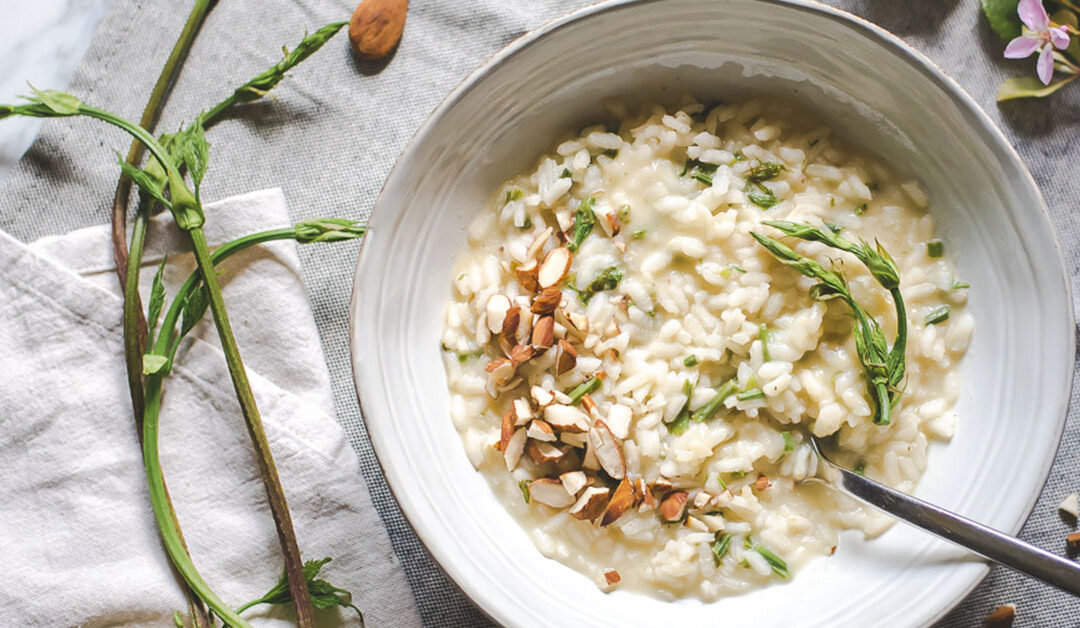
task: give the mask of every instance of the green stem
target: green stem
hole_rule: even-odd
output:
[[[286,574],[298,624],[302,628],[314,628],[314,614],[303,571],[303,566],[286,499],[260,416],[227,315],[220,286],[206,240],[201,228],[196,227],[189,232],[198,266],[208,293],[210,309],[213,316],[232,381],[251,438],[256,450],[258,463],[277,531],[279,543],[282,548]]]

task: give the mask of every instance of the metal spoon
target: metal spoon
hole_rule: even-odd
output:
[[[813,479],[825,482],[838,490],[906,522],[970,550],[981,556],[1080,597],[1080,563],[1051,553],[1028,543],[896,490],[837,465],[824,455],[816,437],[811,435],[809,439],[818,458],[823,463],[824,473]]]

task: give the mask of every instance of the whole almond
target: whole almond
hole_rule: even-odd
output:
[[[367,60],[377,60],[388,56],[398,44],[403,34],[408,6],[408,0],[363,0],[353,12],[349,26],[349,37],[352,49],[359,58]]]
[[[667,522],[672,523],[679,521],[684,516],[688,495],[685,491],[677,491],[669,494],[662,501],[659,509],[661,517]]]
[[[562,290],[556,286],[549,286],[541,291],[534,300],[531,306],[531,311],[536,314],[543,315],[552,314],[561,302],[562,298]]]
[[[555,341],[554,332],[554,320],[552,316],[542,316],[533,327],[531,341],[533,346],[545,349],[552,347]]]

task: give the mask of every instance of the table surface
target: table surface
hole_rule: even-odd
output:
[[[1080,232],[1080,218],[1075,210],[1080,204],[1080,87],[1067,88],[1051,99],[994,103],[995,86],[1008,76],[1034,75],[1034,60],[1008,61],[1001,58],[1002,42],[992,33],[979,13],[978,0],[830,0],[826,3],[848,10],[889,29],[925,53],[969,91],[1004,131],[1025,160],[1044,193],[1063,244],[1076,296],[1080,265],[1076,235]],[[413,0],[404,44],[389,66],[357,65],[371,94],[358,97],[357,108],[395,102],[395,92],[377,89],[377,75],[400,61],[429,70],[393,80],[412,81],[414,101],[397,113],[392,133],[379,133],[371,155],[354,155],[365,171],[358,182],[324,182],[316,193],[290,189],[290,202],[304,218],[317,209],[320,214],[365,217],[382,180],[410,135],[442,97],[475,66],[524,32],[587,2],[576,0],[539,0],[526,5],[506,0]],[[329,266],[305,255],[305,276],[333,378],[338,415],[360,460],[379,513],[388,529],[427,625],[485,625],[487,621],[454,586],[431,559],[406,524],[385,483],[364,432],[349,374],[345,314],[356,250],[352,249]],[[128,22],[117,19],[115,5],[129,0],[37,0],[32,3],[6,2],[0,33],[0,102],[11,102],[16,94],[25,93],[27,80],[39,87],[65,88],[78,74],[86,50],[103,45],[94,35]],[[32,157],[17,163],[40,129],[40,121],[20,120],[0,123],[0,227],[25,240],[104,221],[105,212],[26,219],[20,205],[47,171]],[[1019,606],[1017,626],[1076,626],[1080,616],[1080,601],[995,566],[984,583],[938,625],[951,627],[977,626],[995,605],[1012,602]],[[1047,484],[1021,536],[1054,551],[1062,550],[1064,535],[1077,529],[1054,512],[1061,497],[1080,488],[1080,413],[1076,387],[1064,439]],[[349,3],[306,0],[299,15],[290,7],[276,10],[294,13],[300,29],[346,15]],[[217,197],[275,183],[270,172],[265,179],[257,177],[214,190]],[[136,8],[170,13],[173,23],[182,22],[187,3],[183,7]],[[156,60],[143,73],[155,76],[161,61]],[[384,121],[373,113],[370,127]],[[85,64],[99,62],[91,53]],[[194,55],[189,65],[202,61]],[[260,10],[273,10],[264,2]]]

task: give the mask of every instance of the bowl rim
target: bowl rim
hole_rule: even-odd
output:
[[[851,12],[825,4],[819,0],[753,0],[765,4],[778,5],[815,14],[843,23],[868,35],[882,46],[890,49],[920,72],[971,116],[970,122],[989,144],[1016,166],[1025,183],[1034,190],[1039,212],[1050,234],[1061,274],[1059,278],[1065,298],[1065,319],[1070,349],[1066,350],[1069,383],[1057,410],[1056,449],[1043,463],[1038,491],[1033,491],[1017,517],[1003,530],[1015,537],[1029,518],[1047,482],[1054,463],[1061,452],[1061,444],[1074,385],[1077,331],[1071,284],[1059,235],[1042,192],[1024,161],[1007,137],[973,97],[953,78],[926,55],[887,29]],[[449,110],[502,63],[526,50],[532,45],[583,18],[641,5],[660,3],[666,0],[599,0],[547,21],[510,42],[462,79],[435,107],[402,149],[384,180],[369,213],[369,225],[383,201],[388,184],[402,169],[402,163],[427,138]],[[364,350],[356,341],[358,303],[364,291],[359,279],[367,258],[366,236],[359,246],[348,313],[349,354],[354,388],[361,413],[363,426],[380,470],[407,524],[439,568],[474,606],[490,619],[501,625],[509,618],[497,607],[486,604],[487,599],[464,588],[465,576],[455,565],[445,563],[439,545],[428,542],[425,522],[417,520],[408,501],[400,499],[380,455],[379,430],[367,421],[358,369],[358,353]],[[929,620],[936,623],[968,597],[990,572],[990,562],[983,562],[981,574],[970,582],[959,596],[944,606]]]

